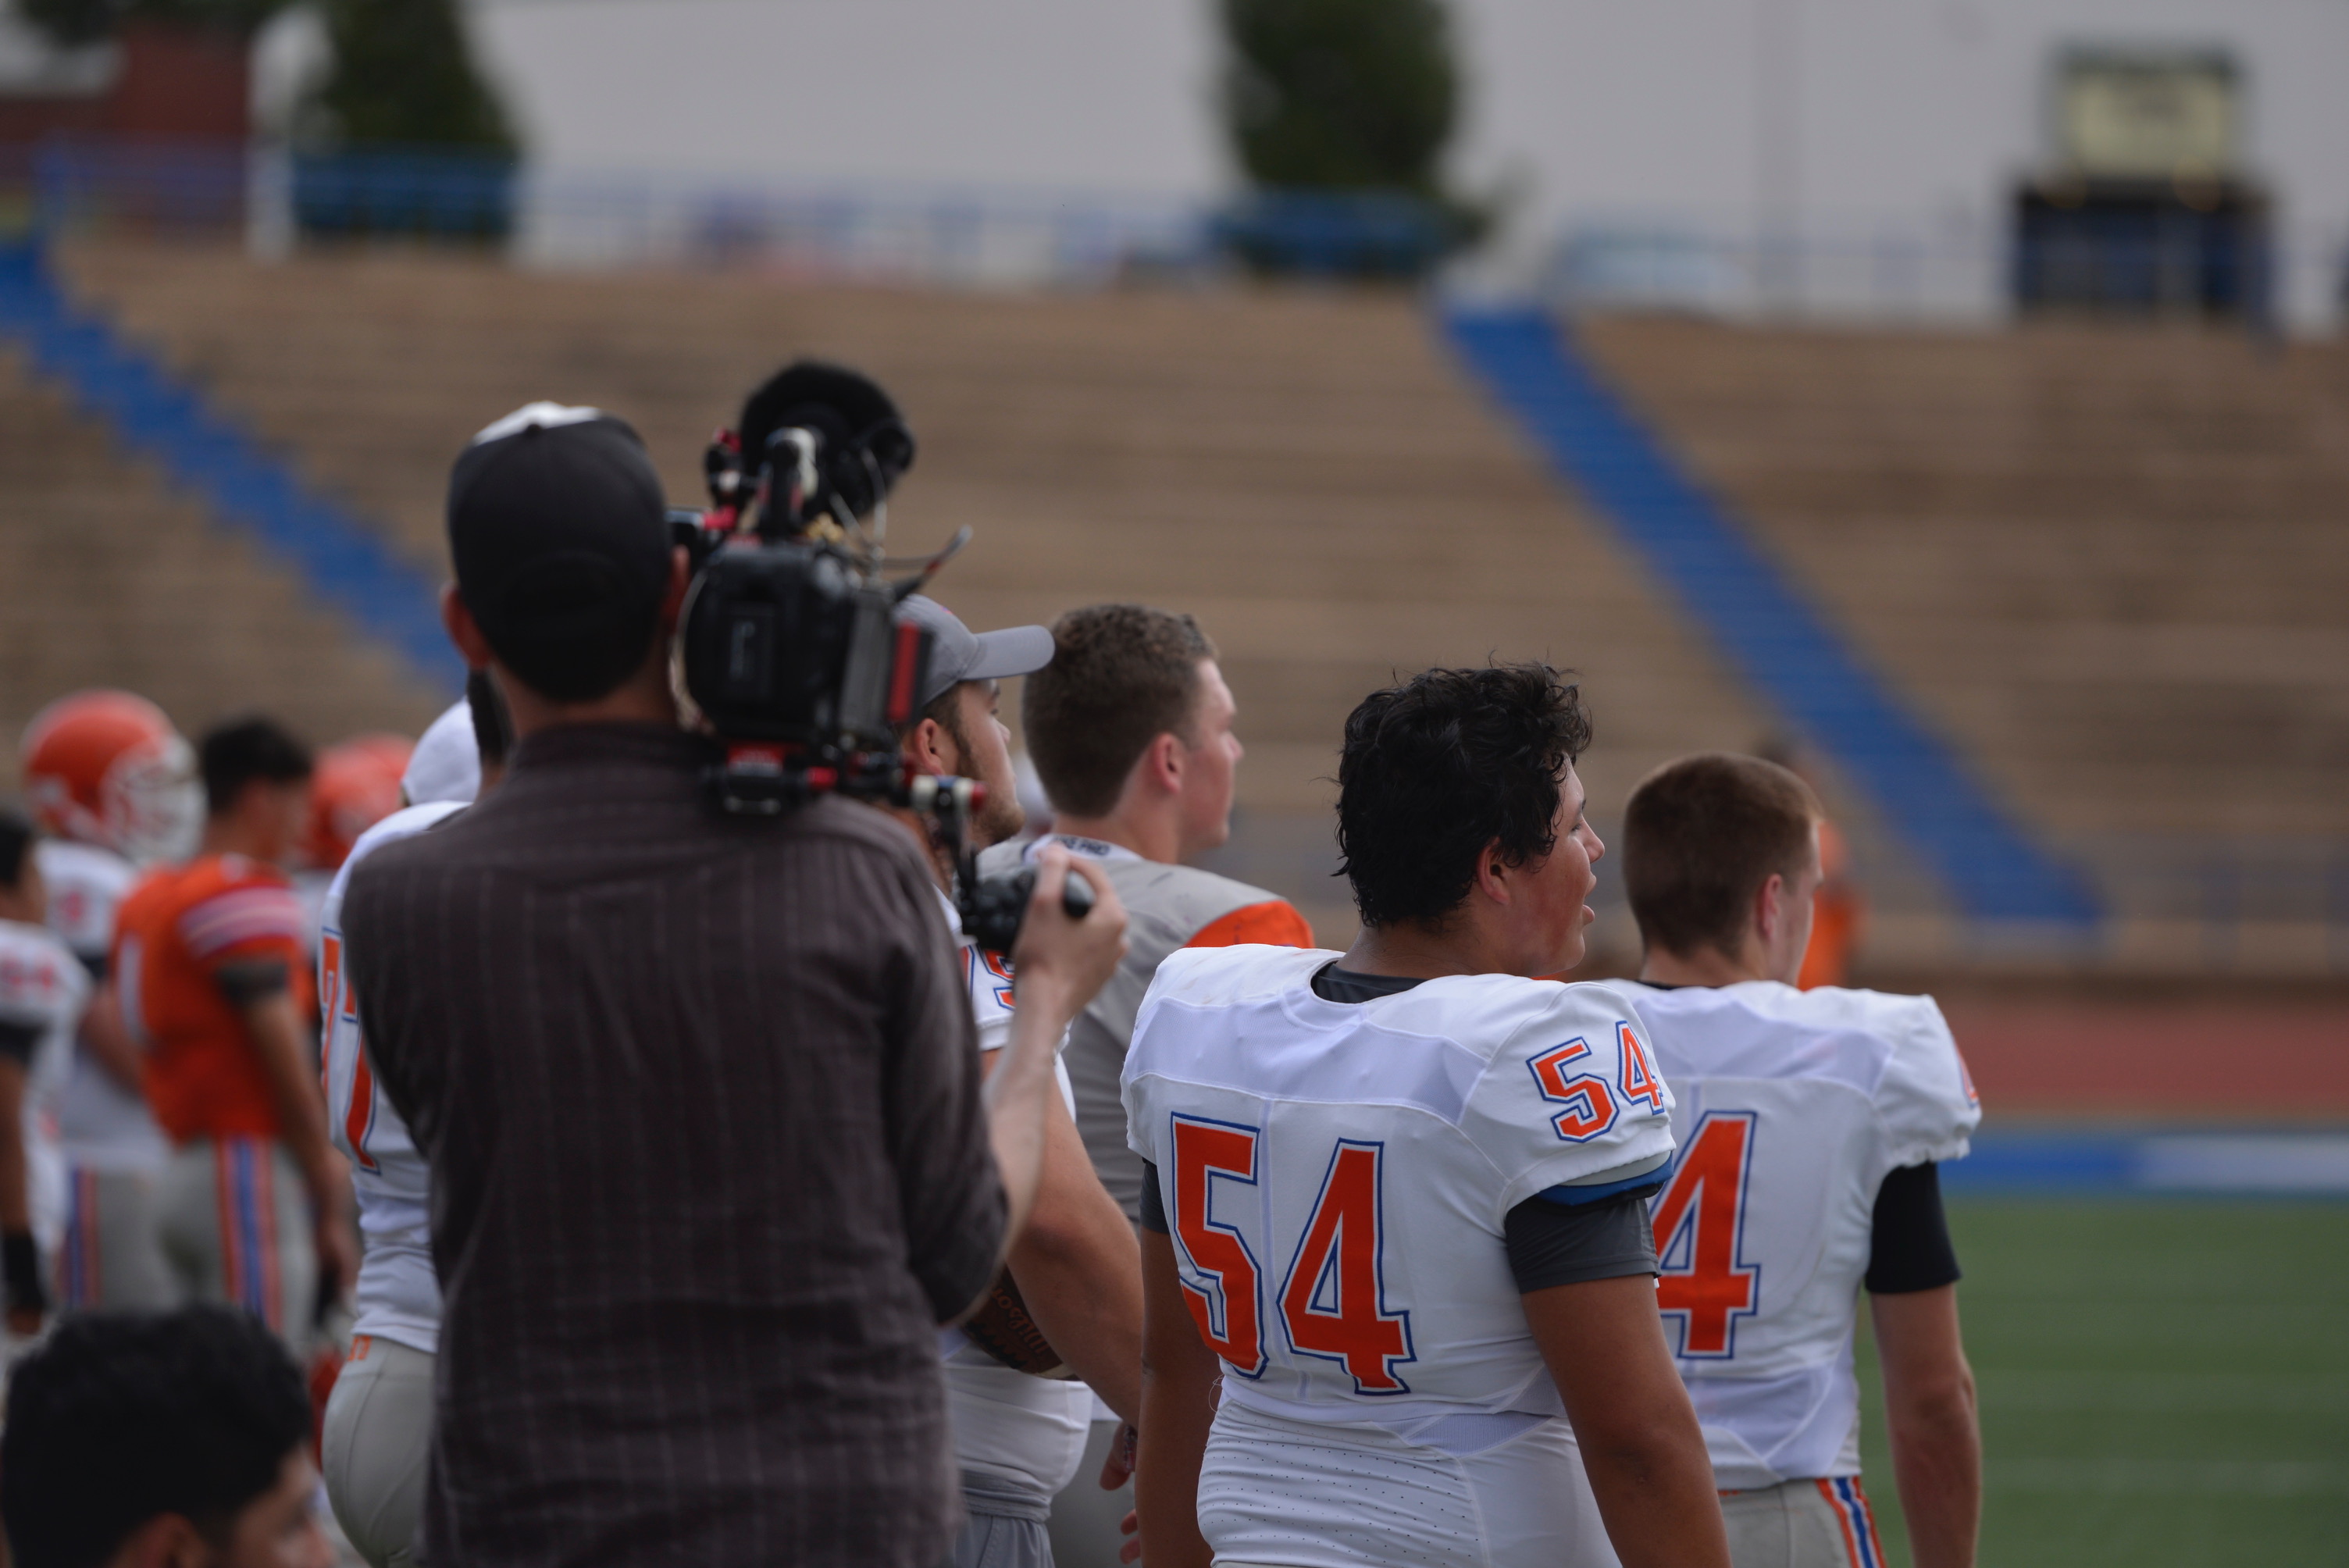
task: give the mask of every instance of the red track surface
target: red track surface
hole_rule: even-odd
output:
[[[2171,1120],[2349,1119],[2349,1004],[2337,1000],[2185,999],[2135,1002],[1954,995],[1941,1002],[1990,1114],[2142,1116]]]

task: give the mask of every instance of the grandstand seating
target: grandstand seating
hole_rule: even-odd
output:
[[[224,252],[82,246],[63,258],[74,285],[294,458],[310,480],[381,523],[418,562],[438,564],[446,467],[473,428],[533,397],[598,403],[638,424],[679,501],[697,500],[701,445],[757,379],[793,353],[818,352],[868,367],[899,395],[924,445],[892,526],[899,552],[932,549],[968,521],[978,542],[939,578],[938,593],[977,625],[1046,618],[1081,602],[1131,597],[1195,611],[1221,646],[1241,707],[1250,859],[1239,866],[1307,899],[1328,935],[1343,935],[1325,811],[1339,727],[1350,706],[1392,674],[1442,661],[1545,655],[1584,671],[1601,738],[1587,769],[1602,814],[1655,761],[1694,747],[1751,745],[1765,718],[1691,630],[1664,607],[1609,534],[1588,522],[1480,401],[1408,298],[1386,294],[1132,293],[1031,297],[797,286],[768,276],[533,274],[443,254],[324,255],[262,268]]]
[[[1585,671],[1600,732],[1586,769],[1602,824],[1643,769],[1680,750],[1752,744],[1772,717],[1609,527],[1592,521],[1485,402],[1410,300],[1373,292],[1143,291],[1025,297],[814,285],[775,275],[529,273],[457,255],[374,251],[257,265],[231,252],[80,243],[62,257],[70,282],[424,568],[440,571],[440,497],[448,462],[473,428],[532,397],[597,402],[637,422],[680,501],[696,498],[700,444],[759,377],[795,352],[860,363],[898,391],[924,442],[894,528],[900,552],[933,548],[966,521],[979,536],[938,587],[975,624],[1045,618],[1077,602],[1127,596],[1194,609],[1222,645],[1243,707],[1245,852],[1231,867],[1307,900],[1325,927],[1344,920],[1327,882],[1329,772],[1345,709],[1390,673],[1435,662],[1545,655]],[[2216,332],[2046,325],[1997,334],[1763,329],[1676,318],[1613,317],[1578,324],[1580,349],[1898,696],[1961,750],[2000,800],[2113,891],[2167,855],[2181,887],[2173,942],[2133,950],[2158,965],[2255,962],[2257,940],[2221,951],[2194,933],[2257,902],[2246,855],[2283,865],[2319,966],[2336,963],[2349,916],[2349,541],[2333,518],[2349,469],[2349,353],[2335,346],[2263,347]],[[1946,911],[1859,801],[1840,803],[1879,895],[1878,954],[1949,953]]]
[[[146,464],[129,459],[98,423],[70,407],[56,386],[34,381],[20,353],[0,342],[0,473],[5,473],[7,525],[0,536],[0,737],[14,738],[45,702],[83,686],[121,685],[151,696],[190,733],[231,711],[271,711],[321,744],[369,729],[419,730],[443,699],[391,652],[356,637],[342,620],[317,606],[305,581],[242,536],[224,531]]]
[[[2062,833],[2349,838],[2349,350],[2337,344],[2265,346],[2221,331],[2047,325],[1993,335],[1753,330],[1685,320],[1619,318],[1585,324],[1582,345],[1696,472],[1727,499],[1848,636],[2036,822]]]

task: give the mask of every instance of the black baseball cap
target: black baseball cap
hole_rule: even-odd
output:
[[[626,422],[596,409],[541,402],[523,407],[480,432],[453,465],[448,503],[448,529],[460,595],[502,664],[537,693],[558,701],[587,701],[611,692],[645,662],[670,573],[671,549],[663,488],[638,435]]]

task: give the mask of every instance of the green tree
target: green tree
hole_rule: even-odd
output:
[[[1461,88],[1442,0],[1221,0],[1231,57],[1223,89],[1228,129],[1242,166],[1252,181],[1264,188],[1398,191],[1449,207],[1441,184],[1440,159],[1458,119]]]
[[[28,23],[57,43],[67,45],[86,44],[108,37],[121,22],[132,19],[150,20],[235,31],[250,35],[289,0],[15,0],[16,9]]]
[[[512,155],[518,141],[493,90],[473,60],[456,0],[328,0],[325,7],[335,63],[315,102],[314,124],[326,139],[342,144],[399,143],[466,148]]]

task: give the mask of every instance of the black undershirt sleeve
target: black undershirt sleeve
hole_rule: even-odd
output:
[[[1891,1171],[1881,1184],[1873,1211],[1870,1263],[1863,1282],[1871,1294],[1908,1294],[1940,1288],[1955,1283],[1962,1276],[1948,1229],[1935,1163],[1930,1162]]]
[[[225,962],[212,971],[215,984],[232,1006],[242,1008],[287,990],[291,983],[290,966],[277,958]]]
[[[1653,1185],[1588,1203],[1568,1206],[1538,1195],[1515,1206],[1505,1218],[1505,1240],[1511,1269],[1520,1294],[1571,1284],[1657,1272],[1658,1264],[1647,1199],[1658,1189]]]
[[[0,1020],[0,1059],[11,1060],[28,1068],[44,1030],[40,1026]]]
[[[1143,1185],[1140,1202],[1140,1224],[1142,1229],[1162,1234],[1171,1233],[1171,1227],[1167,1222],[1159,1183],[1158,1170],[1154,1163],[1144,1162]]]

